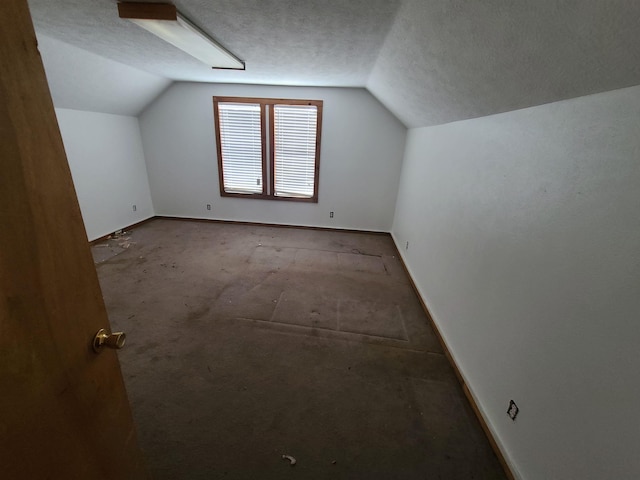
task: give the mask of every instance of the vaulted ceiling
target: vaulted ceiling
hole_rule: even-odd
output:
[[[365,87],[409,127],[424,126],[487,115],[599,92],[640,84],[640,2],[633,0],[280,0],[174,0],[178,10],[246,62],[246,71],[213,70],[127,21],[118,18],[116,0],[29,0],[53,94],[64,107],[81,108],[72,102],[116,105],[104,91],[120,99],[128,114],[136,114],[170,81]],[[93,98],[96,84],[103,93],[100,99]]]

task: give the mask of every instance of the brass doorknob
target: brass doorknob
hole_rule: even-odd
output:
[[[96,353],[100,353],[105,346],[112,349],[121,349],[125,345],[126,335],[124,332],[118,332],[110,333],[105,329],[100,329],[96,334],[93,340],[93,349]]]

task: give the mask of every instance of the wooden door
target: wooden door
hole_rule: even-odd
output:
[[[91,339],[100,328],[110,328],[58,127],[26,0],[1,0],[0,5],[0,271],[0,477],[7,479],[136,479],[147,478],[140,453],[116,352],[111,349],[96,355],[91,348]]]

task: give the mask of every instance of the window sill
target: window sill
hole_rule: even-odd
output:
[[[239,198],[250,199],[266,200],[285,201],[295,202],[314,203],[318,203],[318,197],[290,197],[276,196],[257,194],[246,194],[234,193],[220,192],[221,197]]]

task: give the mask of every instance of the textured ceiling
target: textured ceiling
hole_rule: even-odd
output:
[[[367,84],[368,89],[408,126],[423,126],[488,115],[614,89],[640,84],[640,0],[486,0],[480,1],[458,0],[407,0],[403,5],[387,38]]]
[[[168,87],[172,81],[105,58],[38,33],[38,45],[43,61],[52,97],[56,107],[93,111],[115,114],[135,116],[139,115],[146,105],[157,97],[159,93]]]
[[[111,59],[175,80],[210,82],[342,86],[364,86],[400,4],[400,0],[190,0],[177,0],[173,2],[180,12],[246,62],[246,71],[214,70],[128,21],[118,17],[116,0],[28,0],[37,31]]]
[[[214,71],[128,21],[118,19],[115,0],[29,0],[37,32],[109,59],[173,80],[288,85],[365,86],[408,126],[424,126],[471,118],[623,87],[640,84],[640,0],[278,0],[175,0],[178,10],[247,62],[247,71]],[[49,64],[62,64],[60,55]]]

